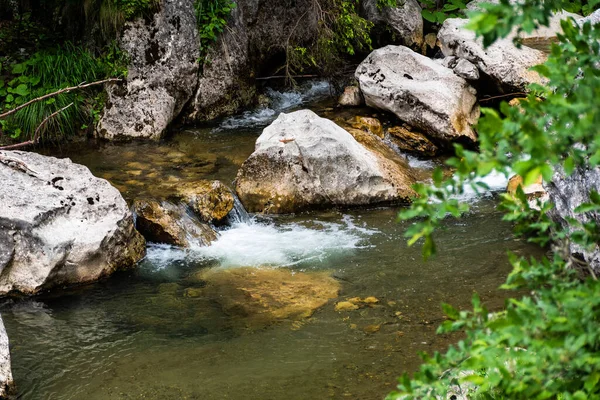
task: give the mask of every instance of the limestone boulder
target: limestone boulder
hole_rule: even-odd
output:
[[[377,0],[365,0],[361,2],[362,12],[365,18],[375,24],[381,30],[390,29],[403,45],[419,47],[423,44],[423,20],[419,3],[415,0],[407,0],[399,1],[397,7],[380,7]]]
[[[21,151],[0,151],[0,269],[0,295],[16,292],[32,294],[57,286],[90,282],[109,275],[115,271],[132,267],[145,253],[145,243],[143,237],[135,230],[132,215],[120,193],[104,179],[94,177],[87,167],[73,163],[68,159],[59,159]]]
[[[524,91],[530,83],[544,83],[543,79],[535,72],[529,69],[534,66],[545,62],[547,56],[541,51],[524,45],[519,49],[513,44],[512,37],[499,40],[487,48],[484,48],[481,39],[476,38],[474,31],[466,29],[467,19],[451,18],[445,20],[438,34],[438,38],[441,43],[442,52],[447,57],[454,56],[460,59],[464,59],[477,67],[481,73],[489,77],[497,86],[497,90],[509,92],[514,91]]]
[[[455,75],[453,71],[403,46],[387,46],[374,51],[358,66],[355,75],[368,106],[391,112],[410,125],[422,130],[441,143],[447,143],[459,140],[465,142],[475,142],[477,138],[472,126],[479,118],[479,108],[476,101],[476,91],[462,78]]]
[[[139,199],[134,202],[133,207],[136,218],[136,226],[139,231],[148,241],[158,243],[164,243],[182,247],[189,247],[193,245],[208,245],[217,238],[217,233],[207,224],[201,222],[188,213],[187,207],[183,204],[175,204],[165,201],[161,202],[150,199]]]
[[[160,2],[160,10],[150,19],[139,18],[132,22],[127,23],[120,41],[120,46],[128,55],[130,60],[126,82],[108,85],[106,89],[108,97],[103,115],[100,120],[96,130],[99,137],[112,140],[139,138],[158,140],[162,137],[168,126],[179,114],[194,92],[198,78],[199,39],[193,0],[166,0]]]
[[[595,11],[587,17],[581,18],[577,22],[581,25],[589,21],[592,25],[600,23],[600,9]]]
[[[287,114],[281,114],[257,139],[254,153],[241,166],[236,179],[236,191],[246,209],[253,212],[288,213],[317,207],[352,206],[386,203],[405,203],[415,194],[410,185],[415,181],[408,166],[404,167],[374,151],[367,149],[349,133],[331,121],[320,117],[310,110],[301,110]],[[380,139],[363,131],[357,131],[368,138]]]

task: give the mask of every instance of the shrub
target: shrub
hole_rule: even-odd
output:
[[[507,289],[525,289],[528,295],[507,300],[505,311],[490,314],[474,295],[472,311],[459,311],[448,305],[443,306],[447,319],[438,332],[465,331],[466,338],[443,354],[424,355],[424,363],[411,379],[407,374],[401,378],[397,391],[389,395],[387,399],[417,399],[444,396],[451,385],[473,383],[471,399],[600,399],[600,285],[590,264],[569,254],[569,243],[576,243],[585,248],[596,248],[600,237],[600,228],[594,222],[582,224],[570,219],[564,227],[555,223],[546,216],[552,204],[540,205],[539,211],[528,206],[523,190],[519,189],[516,197],[502,196],[501,207],[505,212],[505,219],[515,223],[516,233],[540,245],[552,245],[551,254],[545,257],[528,259],[511,254],[509,258],[513,269],[503,287]],[[450,215],[458,217],[469,208],[451,198],[468,184],[481,191],[486,186],[476,181],[494,170],[507,174],[515,172],[524,177],[524,184],[533,183],[540,174],[548,183],[557,171],[565,171],[568,176],[576,170],[584,171],[600,167],[600,141],[597,136],[600,123],[600,71],[596,68],[600,60],[600,25],[593,26],[587,23],[581,27],[569,20],[562,23],[563,32],[545,64],[534,69],[549,80],[546,86],[532,85],[530,95],[517,108],[502,104],[499,111],[486,108],[478,126],[480,152],[473,152],[456,145],[456,156],[447,163],[457,170],[454,178],[444,180],[440,171],[435,173],[433,186],[420,185],[416,188],[420,196],[409,209],[401,213],[403,219],[420,218],[407,233],[411,243],[423,243],[424,256],[431,256],[435,251],[433,235],[443,219]],[[506,35],[516,26],[521,31],[531,31],[539,24],[547,24],[549,13],[562,7],[560,1],[534,0],[512,4],[505,0],[488,6],[486,12],[473,15],[470,25],[483,37],[486,44]],[[600,210],[600,195],[593,191],[586,194],[590,200],[576,208],[575,213],[590,213]]]

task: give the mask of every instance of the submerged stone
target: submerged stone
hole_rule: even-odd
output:
[[[203,290],[205,295],[217,302],[227,315],[244,318],[248,326],[255,327],[265,325],[284,320],[299,320],[310,317],[319,308],[325,305],[329,300],[338,296],[340,285],[328,272],[294,272],[285,268],[258,268],[246,267],[228,269],[220,268],[208,269],[199,273],[196,278],[206,282],[206,286]]]

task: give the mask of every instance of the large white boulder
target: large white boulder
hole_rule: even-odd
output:
[[[390,46],[374,50],[357,68],[355,75],[368,106],[390,111],[402,120],[415,127],[424,131],[440,142],[465,141],[476,141],[476,135],[472,127],[479,117],[479,108],[477,104],[476,92],[464,79],[459,77],[450,69],[403,46]]]
[[[14,291],[30,295],[55,286],[90,282],[108,275],[117,270],[131,267],[145,254],[145,241],[134,227],[132,215],[120,193],[104,179],[94,177],[87,167],[73,163],[68,159],[59,159],[21,151],[0,151],[0,246],[0,296]]]
[[[556,40],[556,35],[561,31],[560,20],[570,17],[578,18],[576,14],[561,12],[552,16],[549,27],[542,27],[528,34],[522,34],[524,45],[518,48],[513,44],[514,34],[510,35],[506,38],[498,40],[485,49],[481,39],[476,37],[475,32],[464,27],[469,20],[454,18],[447,19],[438,33],[438,38],[441,44],[442,51],[446,57],[455,57],[466,60],[477,66],[482,73],[488,76],[496,85],[498,90],[507,92],[516,91],[524,91],[529,84],[546,82],[537,72],[531,71],[532,66],[544,63],[548,56],[542,51],[549,46],[552,41]]]
[[[293,212],[315,207],[350,206],[384,203],[406,203],[414,193],[410,186],[414,181],[409,168],[364,147],[351,134],[331,121],[320,117],[308,109],[281,115],[266,128],[257,140],[254,153],[245,161],[238,173],[236,181],[237,194],[248,211],[278,213]]]

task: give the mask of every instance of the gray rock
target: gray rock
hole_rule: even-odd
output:
[[[477,66],[480,71],[496,82],[498,89],[508,91],[523,91],[529,83],[543,83],[542,79],[536,72],[530,71],[531,67],[543,63],[547,58],[544,52],[525,46],[519,49],[514,46],[511,37],[499,40],[489,47],[484,48],[481,40],[476,38],[475,32],[463,28],[469,20],[454,18],[448,18],[443,24],[438,34],[438,38],[442,45],[442,51],[446,57],[453,56],[466,60]]]
[[[590,202],[589,193],[592,191],[600,192],[600,168],[597,167],[592,169],[578,167],[571,175],[567,177],[563,170],[557,170],[554,175],[552,181],[544,184],[549,196],[550,201],[554,204],[554,208],[548,213],[552,220],[560,224],[564,227],[568,226],[567,219],[572,218],[582,223],[593,222],[600,225],[600,212],[574,213],[575,208],[584,203]],[[600,273],[600,248],[597,246],[592,250],[582,248],[576,244],[570,243],[569,249],[572,254],[590,263],[596,274]]]
[[[195,123],[210,120],[234,113],[255,104],[257,95],[254,78],[271,72],[274,65],[273,60],[281,61],[289,40],[298,43],[309,43],[316,37],[318,26],[313,0],[299,0],[292,2],[275,2],[267,0],[237,0],[228,22],[227,26],[209,52],[194,95],[188,107],[184,110],[183,117],[186,123]]]
[[[367,105],[394,113],[400,119],[415,127],[424,131],[439,141],[447,143],[458,139],[472,141],[476,141],[476,135],[472,127],[479,117],[479,108],[476,102],[476,91],[463,79],[455,75],[453,71],[403,46],[387,46],[374,51],[360,64],[355,73]]]
[[[12,373],[10,352],[9,345],[9,341],[3,321],[0,315],[0,398],[6,398],[13,391],[14,385]]]
[[[97,128],[97,136],[113,140],[135,138],[147,138],[157,140],[161,138],[172,120],[177,116],[193,94],[197,84],[199,42],[193,0],[162,0],[160,9],[149,23],[141,18],[127,24],[121,39],[121,48],[131,57],[126,84],[112,84],[107,86],[108,100],[103,114]]]
[[[415,46],[420,47],[423,43],[423,19],[421,15],[421,8],[419,4],[416,0],[402,0],[398,2],[399,7],[383,7],[381,10],[377,5],[377,0],[366,0],[361,2],[362,6],[362,11],[365,18],[377,25],[380,24],[387,25],[402,43],[407,46]]]
[[[459,59],[453,69],[456,75],[465,79],[473,81],[478,80],[480,76],[478,68],[470,62],[464,59]]]
[[[117,270],[130,268],[145,254],[145,242],[134,227],[132,216],[120,193],[105,180],[93,176],[87,167],[73,163],[68,159],[59,159],[21,151],[1,151],[0,156],[0,211],[0,295],[15,292],[33,294],[55,286],[90,282],[106,276]]]
[[[455,56],[451,56],[441,59],[436,59],[436,61],[439,60],[440,64],[441,65],[447,68],[453,69],[456,65],[458,61],[458,58]]]
[[[360,106],[364,104],[364,99],[361,92],[359,87],[354,86],[347,86],[338,101],[339,105],[347,107],[355,107]]]
[[[415,181],[408,166],[403,166],[365,148],[349,133],[331,121],[320,117],[308,109],[281,115],[266,128],[257,140],[254,153],[246,160],[239,170],[236,181],[237,194],[248,211],[278,213],[293,212],[316,207],[362,205],[370,204],[407,202],[414,193],[410,186]],[[380,140],[375,136],[359,131],[374,140]]]
[[[581,18],[578,21],[581,25],[588,21],[593,25],[600,23],[600,9],[595,11],[587,17]]]

